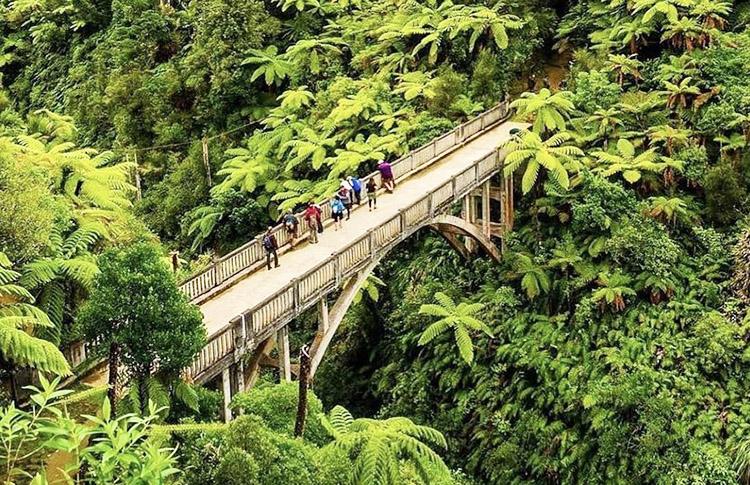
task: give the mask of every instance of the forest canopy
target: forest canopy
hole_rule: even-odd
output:
[[[448,0],[0,0],[0,368],[8,389],[0,422],[22,423],[30,435],[6,433],[5,443],[32,443],[27,459],[3,478],[47,481],[45,463],[54,453],[82,449],[67,476],[98,484],[117,479],[156,483],[488,483],[750,483],[750,345],[750,228],[748,191],[750,187],[750,2],[701,0],[452,1]],[[422,230],[399,245],[366,281],[322,362],[306,406],[307,428],[295,438],[298,391],[275,370],[266,371],[252,389],[237,394],[230,406],[241,418],[220,424],[221,393],[183,381],[179,373],[205,342],[198,312],[178,293],[177,282],[259,234],[283,212],[328,199],[346,175],[367,175],[381,159],[393,160],[506,99],[512,120],[529,126],[501,145],[505,159],[498,176],[514,180],[515,225],[494,242],[504,250],[499,264],[475,254],[467,262],[437,235]],[[70,395],[45,374],[71,375],[63,352],[86,335],[97,342],[96,355],[124,360],[132,369],[106,387]],[[127,435],[134,468],[123,461],[104,462],[110,425]],[[291,323],[294,351],[313,338],[312,317]],[[158,323],[158,345],[141,357],[138,342],[149,333],[144,314]],[[25,407],[19,383],[30,372],[42,371],[31,403]],[[125,280],[146,297],[143,312],[120,295]],[[133,315],[125,325],[106,319],[112,308]],[[95,410],[74,415],[67,406],[84,402]],[[40,409],[47,413],[39,430],[32,423]],[[94,437],[92,447],[75,437]],[[169,347],[181,337],[180,353]]]

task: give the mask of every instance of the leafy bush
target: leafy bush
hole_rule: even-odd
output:
[[[235,410],[258,416],[271,431],[293,437],[297,408],[299,386],[297,382],[283,382],[278,384],[263,383],[249,391],[237,394],[232,400],[230,407]],[[323,428],[318,417],[323,411],[322,403],[313,392],[308,392],[308,416],[305,428],[305,439],[313,443],[322,444],[328,441],[327,433]]]
[[[579,109],[588,113],[592,113],[597,110],[610,108],[620,100],[621,89],[619,85],[611,81],[608,75],[603,71],[580,72],[575,78],[573,83],[574,87],[571,101]]]
[[[658,223],[649,218],[641,217],[634,217],[623,221],[612,233],[612,237],[605,243],[605,250],[620,267],[659,276],[666,276],[672,273],[680,256],[680,248],[669,236]]]
[[[236,448],[231,448],[222,455],[220,463],[215,472],[214,478],[216,483],[231,485],[253,485],[258,483],[258,477],[261,470],[253,457],[242,449]]]
[[[742,175],[729,163],[724,162],[709,169],[705,176],[702,184],[705,190],[706,212],[709,220],[723,226],[732,224],[742,216],[747,199],[747,190],[744,184]]]
[[[632,193],[626,190],[619,184],[611,182],[597,175],[586,174],[579,195],[572,203],[572,230],[587,233],[597,233],[609,229],[613,223],[633,213],[636,209],[636,200]]]

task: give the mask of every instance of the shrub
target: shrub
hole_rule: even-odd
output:
[[[260,385],[249,391],[237,395],[232,401],[230,408],[258,416],[270,430],[292,437],[296,418],[298,395],[298,382],[286,382],[285,383]],[[305,429],[305,439],[317,444],[322,444],[328,441],[328,435],[322,426],[318,415],[324,411],[321,401],[311,391],[308,395],[308,416]]]
[[[253,457],[242,449],[236,448],[231,448],[222,457],[215,474],[215,483],[220,483],[224,485],[255,485],[258,481],[258,477],[260,469],[257,463]]]
[[[581,72],[575,76],[573,95],[571,100],[576,107],[584,112],[591,113],[599,109],[606,109],[619,102],[621,90],[619,85],[611,81],[608,75],[603,71],[594,71],[588,72]]]
[[[747,192],[742,180],[742,176],[728,163],[724,162],[708,170],[704,178],[703,185],[705,193],[707,214],[709,221],[719,225],[729,225],[740,219],[747,197]]]
[[[652,219],[641,216],[637,216],[626,220],[614,230],[611,237],[605,244],[605,250],[618,265],[631,269],[635,272],[645,272],[658,276],[666,276],[671,274],[680,256],[680,247],[670,238],[661,225]]]
[[[610,228],[613,222],[629,214],[633,214],[636,209],[636,201],[634,195],[626,190],[619,184],[613,183],[597,175],[585,174],[584,183],[579,196],[572,204],[572,226],[574,231],[581,232],[599,232]]]

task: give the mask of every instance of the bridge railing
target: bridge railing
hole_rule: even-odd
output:
[[[428,194],[371,232],[354,241],[346,247],[290,283],[279,291],[237,317],[211,338],[187,372],[188,376],[202,381],[209,378],[218,371],[220,361],[231,358],[234,350],[247,345],[252,345],[272,336],[274,332],[317,302],[323,296],[333,291],[351,277],[419,228],[437,212],[459,200],[498,171],[502,161],[499,150],[494,151],[478,159],[468,168],[434,191]],[[473,120],[456,129],[475,130],[477,126],[486,127],[505,116],[505,111],[494,112],[490,111],[493,121],[486,124]],[[453,133],[459,139],[459,133]],[[233,342],[232,348],[227,342]]]
[[[508,109],[507,103],[503,102],[437,138],[401,157],[392,164],[394,177],[398,179],[423,166],[463,143],[468,139],[506,116]],[[265,258],[265,252],[262,246],[263,233],[242,246],[227,254],[183,282],[179,287],[192,301],[213,290],[248,268],[262,265]],[[280,223],[272,229],[280,248],[290,243],[288,235]],[[370,178],[376,178],[379,186],[381,186],[379,173],[373,172],[362,179],[363,188]],[[323,205],[323,221],[331,219],[330,208],[328,204]],[[301,219],[301,214],[296,215]]]

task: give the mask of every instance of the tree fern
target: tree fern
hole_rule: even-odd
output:
[[[460,355],[466,363],[471,364],[474,358],[474,348],[470,333],[480,331],[493,338],[490,327],[473,316],[484,308],[484,304],[463,302],[456,304],[446,293],[438,292],[433,295],[439,304],[422,304],[418,313],[440,318],[432,323],[422,334],[418,342],[420,346],[427,344],[446,331],[452,329],[454,333],[454,339]]]
[[[28,366],[58,375],[70,375],[70,369],[63,355],[52,343],[33,336],[30,332],[40,328],[51,327],[53,324],[45,313],[33,305],[35,298],[24,288],[14,283],[20,278],[21,274],[10,269],[10,262],[4,253],[0,253],[0,351],[5,359],[19,366]]]
[[[335,440],[326,446],[339,448],[354,456],[354,476],[353,480],[354,484],[393,485],[400,483],[399,462],[404,461],[412,462],[429,484],[432,469],[441,476],[447,476],[449,471],[440,457],[430,446],[436,446],[445,449],[447,444],[442,434],[433,428],[417,425],[407,418],[400,417],[381,420],[361,418],[355,420],[348,411],[340,406],[335,406],[328,416],[320,415],[323,426]]]

